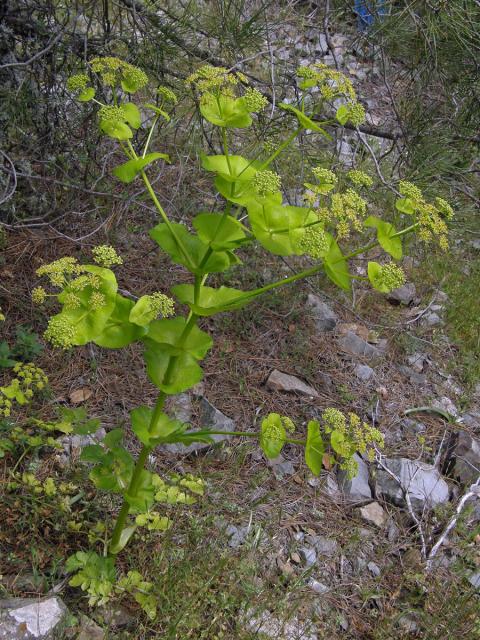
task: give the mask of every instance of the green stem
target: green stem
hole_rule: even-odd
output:
[[[227,139],[226,128],[225,127],[221,127],[221,131],[223,148],[227,163],[230,175],[233,175],[232,172],[231,164],[228,149],[228,144]]]
[[[145,158],[146,153],[148,149],[154,129],[159,118],[158,114],[154,119],[149,132],[145,145],[142,155],[142,158]]]
[[[149,455],[154,446],[144,445],[141,450],[139,455],[126,493],[134,498],[137,493],[141,479],[141,475]],[[111,550],[116,548],[121,538],[130,509],[127,499],[124,497],[122,506],[119,513],[115,526],[113,530],[110,545],[110,554],[115,555]],[[158,396],[149,426],[149,433],[155,430],[156,425],[161,416],[167,394],[162,390]],[[196,323],[198,316],[191,314],[183,330],[179,340],[179,347],[182,347],[185,341]],[[178,356],[171,356],[164,377],[164,384],[169,384]]]

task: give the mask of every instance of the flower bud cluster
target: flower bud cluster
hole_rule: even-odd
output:
[[[344,194],[337,193],[332,195],[330,211],[331,215],[330,222],[336,223],[337,234],[340,239],[349,237],[352,228],[357,231],[362,231],[363,219],[367,212],[367,203],[355,190],[348,188]]]
[[[356,94],[352,84],[351,80],[342,73],[322,63],[316,63],[312,65],[300,67],[297,71],[298,76],[308,81],[315,81],[315,84],[319,87],[321,95],[327,100],[332,100],[337,97],[342,96],[354,101],[356,100]]]
[[[123,80],[136,91],[147,85],[148,81],[148,77],[144,71],[137,67],[115,57],[98,57],[91,60],[89,64],[94,72],[100,75],[103,83],[108,86],[113,87],[120,83]]]
[[[281,188],[281,177],[276,173],[270,170],[262,170],[257,172],[252,180],[251,185],[255,189],[256,193],[262,197],[266,196],[277,191]]]
[[[319,225],[311,226],[305,228],[305,231],[298,243],[298,248],[305,254],[315,259],[319,259],[324,256],[328,252],[330,245],[330,241],[325,231]]]
[[[157,92],[162,98],[165,102],[169,102],[173,104],[177,104],[178,100],[176,94],[169,88],[165,86],[162,86],[158,87]]]
[[[376,280],[380,286],[388,290],[389,292],[402,286],[406,280],[405,274],[401,267],[393,262],[389,262],[381,267],[380,273],[376,276]]]
[[[52,285],[58,287],[63,287],[69,277],[79,274],[83,271],[83,267],[78,262],[76,258],[67,256],[54,261],[53,262],[42,266],[35,271],[38,277],[46,276]],[[40,292],[37,296],[41,296]]]
[[[347,176],[354,185],[361,187],[371,187],[373,184],[373,179],[366,173],[360,170],[353,169],[348,172]]]
[[[202,94],[208,92],[213,92],[216,94],[223,93],[225,89],[231,88],[241,82],[248,83],[247,78],[239,72],[235,73],[230,72],[226,67],[215,67],[211,65],[204,65],[187,77],[186,82],[187,86],[193,86]]]
[[[146,296],[149,300],[149,304],[150,312],[154,313],[156,317],[160,316],[165,317],[171,317],[174,313],[174,300],[165,294],[160,292],[156,292],[148,296]]]
[[[73,346],[75,338],[75,329],[73,325],[64,318],[60,316],[54,316],[49,320],[47,328],[44,333],[44,338],[54,346],[63,349],[67,349]]]
[[[454,215],[453,209],[447,201],[440,197],[436,197],[434,203],[429,203],[425,200],[422,192],[417,186],[410,182],[406,181],[402,181],[398,184],[401,195],[408,199],[414,210],[419,227],[418,232],[419,237],[424,243],[429,243],[436,239],[441,249],[448,250],[448,227],[446,222],[452,219]]]
[[[123,259],[118,255],[116,251],[112,246],[106,245],[100,245],[93,248],[92,251],[94,262],[105,268],[110,268],[115,265],[119,265],[123,264]]]
[[[125,113],[122,106],[108,105],[100,108],[99,113],[99,118],[101,122],[120,123],[126,122],[126,118]]]
[[[31,400],[35,392],[43,390],[48,383],[48,379],[43,370],[31,363],[26,364],[18,363],[14,366],[13,371],[16,377],[12,379],[8,386],[0,387],[0,416],[9,417],[13,406],[13,400],[22,405]]]
[[[243,99],[247,108],[250,113],[256,113],[261,111],[267,106],[268,102],[267,98],[259,91],[256,88],[248,87],[243,95]]]
[[[89,82],[88,76],[84,74],[79,74],[71,76],[68,80],[66,85],[69,92],[75,93],[83,91],[87,86]]]

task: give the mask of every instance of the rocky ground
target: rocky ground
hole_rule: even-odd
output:
[[[205,510],[214,516],[205,526],[220,553],[239,562],[247,558],[256,566],[254,590],[226,619],[224,631],[182,637],[305,640],[325,638],[429,638],[478,637],[478,622],[462,599],[467,592],[470,605],[480,587],[480,387],[469,396],[455,377],[456,348],[445,333],[446,292],[412,281],[385,299],[358,289],[354,305],[316,281],[290,292],[278,306],[262,303],[231,321],[222,319],[208,327],[218,336],[220,347],[207,362],[205,383],[176,399],[172,409],[185,422],[214,424],[219,430],[251,430],[270,408],[296,418],[300,432],[308,418],[315,417],[326,405],[355,410],[385,433],[386,446],[371,462],[357,455],[358,473],[352,480],[339,470],[326,468],[318,479],[308,474],[299,451],[289,446],[277,460],[266,462],[255,444],[219,436],[219,446],[165,447],[149,461],[158,472],[173,468],[202,474],[208,482]],[[79,640],[110,638],[178,637],[182,635],[148,635],[138,631],[137,613],[120,605],[98,615],[73,596],[62,578],[46,589],[38,575],[11,573],[8,562],[0,581],[7,598],[0,601],[0,637],[6,640],[72,638]],[[77,360],[58,363],[51,376],[57,402],[86,405],[93,415],[103,416],[107,430],[140,401],[148,402],[154,391],[145,387],[139,354],[129,350],[121,361],[96,353],[98,370],[91,372],[90,354],[85,348]],[[338,33],[327,36],[317,27],[300,34],[289,28],[275,32],[274,63],[287,75],[298,61],[321,60],[351,74],[366,101],[371,125],[393,131],[392,100],[386,91],[379,63],[368,57],[353,37]],[[19,252],[31,239],[11,238],[6,254],[34,264],[48,250],[39,240],[32,252]],[[47,464],[67,470],[76,464],[82,442],[66,436],[63,451]],[[337,140],[338,159],[348,166],[365,146],[353,132]],[[125,241],[136,263],[145,264],[141,248],[145,239],[138,233]],[[364,138],[376,154],[389,149],[392,141],[367,133]],[[410,277],[418,276],[418,263],[411,262]],[[129,369],[128,380],[120,380],[118,371]],[[130,270],[124,280],[136,280],[138,273]],[[15,286],[28,290],[28,276]],[[215,606],[206,618],[216,616]]]

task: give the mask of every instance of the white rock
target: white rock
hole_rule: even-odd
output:
[[[68,611],[61,599],[57,597],[52,597],[41,600],[31,601],[21,599],[16,599],[0,602],[0,638],[6,640],[20,640],[34,638],[40,640],[52,639],[58,634],[65,623]]]
[[[354,372],[357,378],[364,382],[369,381],[374,375],[374,370],[367,365],[357,364],[355,367]]]
[[[310,397],[318,397],[319,395],[316,390],[311,387],[298,378],[275,369],[271,373],[266,383],[267,388],[271,390],[278,391],[291,392]]]
[[[369,483],[369,474],[368,467],[364,460],[358,454],[354,454],[354,458],[359,466],[356,474],[353,478],[349,478],[347,473],[341,469],[337,474],[337,476],[340,488],[344,493],[346,497],[355,500],[362,500],[371,499],[372,495]]]
[[[384,527],[388,519],[387,515],[381,506],[378,502],[373,502],[360,508],[359,512],[361,516],[365,521],[373,524],[380,528]]]

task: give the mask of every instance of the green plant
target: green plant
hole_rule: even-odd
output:
[[[14,344],[11,349],[6,341],[0,342],[0,367],[3,368],[13,367],[18,361],[23,362],[30,362],[42,352],[43,347],[38,338],[38,334],[27,328],[20,326],[16,330],[16,335]]]
[[[113,97],[110,105],[100,102],[89,76],[82,74],[69,79],[69,87],[80,101],[97,103],[100,131],[118,143],[127,160],[112,171],[126,185],[140,177],[162,220],[149,234],[174,263],[185,266],[194,282],[171,287],[176,300],[190,309],[186,316],[173,316],[175,301],[160,291],[139,297],[120,295],[113,267],[124,262],[112,247],[105,245],[93,248],[93,264],[81,264],[73,257],[65,257],[38,268],[37,275],[46,277],[58,293],[48,294],[42,286],[34,289],[34,301],[41,303],[49,297],[56,298],[62,310],[51,318],[44,336],[61,349],[92,342],[103,348],[121,348],[135,341],[143,343],[148,377],[160,391],[154,407],[140,406],[131,411],[132,430],[143,447],[136,461],[122,444],[123,429],[111,430],[100,444],[86,446],[81,457],[94,465],[89,477],[98,488],[121,495],[123,503],[111,535],[105,537],[102,556],[94,552],[74,556],[66,566],[76,573],[71,582],[88,592],[92,602],[106,601],[116,590],[115,556],[123,550],[139,526],[161,531],[170,527],[170,520],[154,510],[155,503],[187,504],[204,491],[202,482],[191,477],[163,480],[144,467],[154,447],[167,443],[211,442],[217,432],[207,427],[194,431],[163,411],[167,396],[188,390],[202,379],[201,361],[212,347],[212,338],[197,325],[202,318],[242,308],[258,296],[323,271],[337,286],[350,291],[352,277],[368,282],[383,293],[404,283],[403,271],[393,262],[368,264],[368,279],[352,275],[348,262],[379,245],[397,261],[402,257],[402,237],[418,229],[422,241],[431,242],[436,235],[445,247],[446,223],[452,211],[443,200],[428,204],[414,185],[402,182],[397,206],[400,219],[407,215],[408,225],[398,232],[392,224],[368,214],[368,203],[363,195],[373,182],[358,170],[340,178],[326,167],[313,167],[311,181],[306,183],[305,207],[283,205],[280,177],[271,170],[272,162],[306,129],[328,138],[324,128],[330,123],[311,119],[322,110],[323,102],[344,101],[337,111],[337,121],[357,125],[365,115],[348,78],[319,64],[299,69],[301,101],[297,108],[288,103],[279,106],[298,124],[292,134],[262,159],[262,153],[252,160],[232,152],[232,129],[246,129],[268,102],[260,92],[248,86],[245,76],[217,67],[203,66],[186,80],[196,95],[202,116],[217,129],[223,154],[201,156],[202,167],[214,175],[214,186],[226,200],[224,212],[201,212],[192,220],[193,234],[185,224],[173,223],[164,210],[145,171],[153,162],[169,160],[164,152],[148,152],[156,128],[168,121],[177,97],[167,88],[157,89],[157,103],[142,102],[142,108],[151,113],[149,130],[140,152],[131,141],[140,142],[142,118],[138,107],[129,97],[147,88],[148,78],[144,72],[115,58],[97,58],[91,62],[91,70]],[[381,442],[381,435],[350,414],[349,418],[331,408],[318,420],[309,421],[306,440],[290,437],[295,427],[289,418],[273,413],[261,422],[260,444],[268,458],[277,456],[286,442],[305,447],[305,461],[313,473],[319,474],[329,444],[335,457],[352,473],[352,456],[357,449],[365,451],[369,442]],[[236,251],[256,241],[273,255],[309,257],[314,263],[299,273],[248,291],[225,286],[213,287],[206,284],[208,278],[242,263]],[[368,233],[372,227],[377,237],[358,247],[358,233]],[[145,586],[146,601],[138,600],[152,618],[155,612]],[[230,432],[234,436],[259,437],[256,432]],[[320,103],[315,101],[311,88],[320,88]],[[358,248],[349,249],[347,243],[353,240]]]

